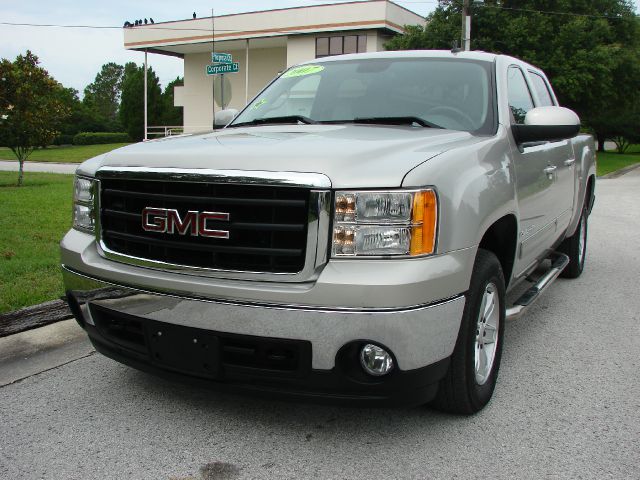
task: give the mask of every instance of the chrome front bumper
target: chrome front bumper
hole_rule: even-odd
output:
[[[331,370],[335,365],[337,352],[347,343],[358,340],[366,340],[384,345],[394,354],[399,369],[405,371],[428,366],[450,356],[454,348],[465,303],[464,295],[438,303],[403,309],[361,310],[291,307],[266,304],[233,302],[198,298],[146,291],[86,276],[63,265],[64,282],[67,291],[77,301],[84,323],[94,325],[89,306],[95,305],[123,314],[158,322],[233,334],[310,341],[312,346],[311,368],[318,370]]]

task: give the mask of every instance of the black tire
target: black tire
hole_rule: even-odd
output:
[[[504,333],[505,313],[505,283],[501,266],[496,256],[491,252],[479,248],[476,258],[457,341],[448,371],[440,383],[437,395],[430,405],[435,408],[446,412],[469,415],[478,412],[488,403],[492,396],[496,384],[501,357]],[[479,318],[485,292],[489,295],[497,295],[498,323],[495,335],[496,339],[493,360],[484,381],[478,381],[476,370],[476,349],[481,348],[477,339],[479,328]]]
[[[588,233],[588,217],[586,209],[583,209],[580,220],[575,232],[572,236],[565,239],[558,248],[558,251],[565,254],[569,257],[569,263],[561,273],[560,275],[565,278],[578,278],[581,274],[584,268],[586,254]],[[580,241],[583,234],[583,242]]]

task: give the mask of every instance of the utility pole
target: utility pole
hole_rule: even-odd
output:
[[[215,76],[212,75],[212,112],[213,116],[212,121],[212,129],[216,129],[215,118]],[[215,23],[214,10],[212,6],[211,11],[212,32],[212,37],[211,50],[212,56],[211,60],[213,61],[213,54],[215,51]]]
[[[462,13],[462,31],[461,46],[464,51],[470,51],[471,29],[470,4],[470,0],[463,0]]]
[[[148,53],[145,47],[144,56],[144,101],[144,141],[148,141],[148,88],[147,84],[148,66],[148,59],[147,57]]]

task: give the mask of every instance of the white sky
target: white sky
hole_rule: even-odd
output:
[[[152,17],[157,22],[190,18],[194,10],[199,17],[210,16],[212,6],[216,15],[287,7],[340,2],[336,0],[193,0],[186,2],[147,0],[0,0],[0,21],[18,23],[92,25],[121,27],[125,21]],[[10,26],[0,25],[0,57],[13,60],[17,55],[29,49],[40,58],[41,64],[55,78],[65,86],[77,89],[81,96],[85,86],[93,81],[102,64],[112,61],[122,64],[128,61],[143,62],[143,53],[124,50],[123,35],[121,29],[83,29]],[[181,59],[159,55],[150,55],[150,64],[158,75],[163,86],[184,72]],[[437,0],[396,0],[397,3],[425,17],[437,4]],[[637,11],[640,0],[634,0]]]

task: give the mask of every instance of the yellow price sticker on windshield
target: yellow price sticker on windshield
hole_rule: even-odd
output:
[[[304,76],[314,74],[323,71],[325,67],[318,65],[304,65],[302,66],[296,67],[289,70],[282,75],[285,78],[290,78]]]
[[[265,99],[263,98],[254,104],[253,109],[258,109],[263,106],[263,105],[267,103],[267,99]]]

